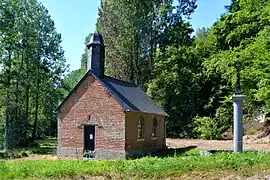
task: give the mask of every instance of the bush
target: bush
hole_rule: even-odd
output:
[[[205,139],[221,139],[223,133],[227,131],[232,127],[233,121],[233,108],[232,103],[229,97],[229,96],[222,101],[222,105],[218,108],[213,116],[214,117],[201,117],[197,116],[193,118],[194,128],[195,126],[194,130],[198,135],[198,137]]]
[[[196,134],[198,134],[200,138],[205,139],[214,139],[218,138],[219,135],[218,134],[217,127],[214,119],[210,117],[201,117],[197,116],[193,118],[193,122],[195,123],[195,127],[194,129]]]

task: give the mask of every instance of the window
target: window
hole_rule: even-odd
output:
[[[156,138],[157,136],[157,135],[158,121],[156,117],[153,119],[152,133],[152,138]]]
[[[138,122],[138,126],[137,139],[139,140],[143,140],[144,138],[144,119],[145,118],[141,117]]]

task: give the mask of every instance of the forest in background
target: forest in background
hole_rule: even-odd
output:
[[[234,64],[238,59],[241,63],[241,85],[243,91],[248,97],[244,105],[245,122],[255,121],[260,115],[269,113],[270,93],[270,53],[270,0],[232,0],[230,5],[226,7],[227,11],[209,28],[201,28],[193,35],[194,30],[188,20],[197,7],[197,0],[101,0],[96,27],[97,31],[103,35],[106,47],[105,71],[107,75],[137,84],[142,88],[170,115],[167,119],[167,137],[219,139],[222,133],[231,129],[233,117],[232,103],[230,97],[234,92],[236,80]],[[56,135],[56,115],[54,111],[58,105],[86,72],[87,50],[82,55],[80,69],[73,71],[68,74],[63,51],[60,45],[61,35],[56,30],[46,8],[35,0],[0,0],[0,120],[0,141],[9,140],[5,144],[7,148],[21,146],[47,135]],[[92,32],[85,38],[85,45],[89,42]]]
[[[244,120],[246,124],[259,120],[261,116],[269,114],[270,92],[270,58],[269,54],[270,44],[270,0],[232,0],[230,5],[226,6],[226,12],[209,28],[198,29],[195,34],[189,21],[190,16],[197,8],[197,0],[136,0],[132,1],[124,0],[102,0],[99,9],[99,15],[96,26],[97,31],[103,35],[106,47],[106,74],[126,81],[136,83],[141,87],[170,115],[167,119],[167,137],[217,139],[221,138],[222,133],[232,130],[233,118],[233,107],[230,98],[235,91],[236,77],[235,63],[240,61],[241,88],[248,97],[244,104]],[[81,60],[81,68],[70,73],[64,81],[71,89],[85,72],[87,54],[86,49]],[[85,43],[89,42],[91,33],[86,38]]]
[[[46,8],[35,0],[0,0],[0,136],[1,148],[3,143],[5,149],[10,149],[27,146],[39,139],[49,135],[56,136],[57,118],[54,111],[58,104],[64,97],[64,88],[63,79],[67,68],[64,56],[64,52],[60,45],[61,41],[61,35],[56,32],[53,20],[50,17]]]

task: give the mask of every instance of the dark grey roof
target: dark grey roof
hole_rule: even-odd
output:
[[[72,94],[88,75],[91,75],[101,83],[106,91],[112,95],[122,107],[123,111],[133,111],[142,112],[160,115],[167,116],[169,115],[161,108],[157,106],[153,100],[148,96],[146,94],[141,88],[134,84],[122,81],[111,77],[106,76],[102,78],[97,77],[90,69],[90,71],[85,74],[85,75],[70,93],[66,98],[59,106],[56,110],[59,110],[63,104],[69,97]]]
[[[116,99],[125,111],[135,111],[149,113],[161,115],[166,116],[168,116],[166,112],[161,108],[157,106],[153,100],[148,96],[146,94],[139,86],[116,79],[106,76],[102,79],[98,79],[103,82],[107,89]]]

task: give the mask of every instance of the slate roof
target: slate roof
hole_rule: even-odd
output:
[[[152,99],[148,96],[146,94],[140,87],[135,84],[130,83],[110,77],[106,76],[103,77],[105,78],[101,78],[97,77],[91,70],[86,73],[86,74],[74,88],[66,98],[59,106],[56,110],[60,110],[61,107],[64,103],[69,97],[78,87],[84,80],[88,75],[91,75],[100,82],[106,91],[113,96],[116,100],[121,106],[124,112],[125,111],[129,111],[142,112],[160,115],[167,116],[169,115],[162,109],[163,108],[158,107]]]

